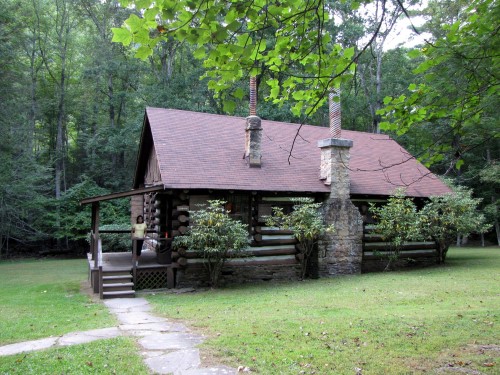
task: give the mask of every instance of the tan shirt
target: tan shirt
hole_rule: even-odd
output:
[[[133,225],[133,237],[138,238],[144,238],[146,229],[147,228],[146,223],[137,223]]]

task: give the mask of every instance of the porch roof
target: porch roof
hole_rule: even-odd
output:
[[[127,191],[114,193],[103,195],[86,198],[80,201],[80,205],[82,205],[114,199],[128,197],[157,191],[164,190],[164,185],[163,184],[141,188],[134,189]]]

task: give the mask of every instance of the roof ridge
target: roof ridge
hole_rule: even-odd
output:
[[[201,116],[210,116],[228,118],[239,119],[244,121],[247,118],[240,116],[224,114],[219,114],[207,112],[201,112],[189,110],[171,108],[153,107],[146,107],[146,111],[150,109],[155,110],[167,111],[172,112],[178,112],[189,113]],[[329,129],[328,123],[327,125],[315,125],[304,123],[304,124],[285,121],[270,120],[261,118],[262,122],[270,123],[274,123],[284,125],[291,125],[301,127],[299,126],[305,127],[322,128]],[[394,139],[390,135],[378,133],[374,133],[356,130],[342,129],[342,132],[356,133],[361,134],[368,134],[386,137],[390,139]]]

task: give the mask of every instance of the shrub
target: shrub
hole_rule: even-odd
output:
[[[292,231],[295,237],[300,244],[299,249],[302,256],[300,257],[301,265],[301,279],[305,279],[308,263],[320,237],[327,231],[334,231],[333,226],[326,226],[323,221],[323,218],[319,210],[321,203],[314,203],[313,198],[296,198],[292,200],[295,204],[291,213],[285,214],[282,208],[278,207],[273,207],[273,216],[266,217],[266,225],[270,226],[283,228]]]
[[[477,208],[482,199],[472,197],[472,191],[464,187],[460,187],[454,186],[454,192],[440,196],[436,196],[430,197],[430,200],[419,213],[419,228],[425,238],[433,240],[436,243],[438,251],[437,264],[445,263],[446,256],[450,245],[455,241],[457,234],[466,236],[473,232],[480,233],[485,232],[489,226],[485,224],[485,216],[477,210]]]
[[[385,205],[378,207],[371,203],[369,210],[377,221],[374,231],[382,236],[383,239],[389,243],[387,256],[388,262],[384,271],[390,270],[392,263],[398,259],[401,250],[405,242],[420,238],[420,232],[418,216],[416,207],[412,200],[406,197],[404,189],[396,189],[396,190]]]

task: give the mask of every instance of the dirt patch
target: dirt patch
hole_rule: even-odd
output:
[[[83,294],[88,296],[90,300],[94,303],[100,303],[102,302],[99,297],[99,294],[93,292],[93,288],[91,286],[89,281],[82,281],[80,285],[80,292]]]
[[[470,344],[455,350],[448,350],[441,352],[438,358],[439,367],[434,368],[432,372],[440,374],[467,374],[472,375],[495,374],[499,372],[500,349],[500,345],[492,344]]]

